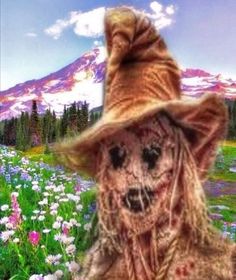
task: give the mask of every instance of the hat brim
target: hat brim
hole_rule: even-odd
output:
[[[166,112],[174,121],[178,125],[183,129],[189,144],[197,165],[200,177],[204,178],[215,157],[216,149],[218,142],[224,138],[227,130],[228,114],[222,98],[212,94],[207,94],[198,99],[190,100],[179,99],[155,103],[143,103],[137,104],[124,108],[119,107],[119,111],[113,110],[110,112],[105,112],[99,121],[79,135],[69,140],[68,139],[55,145],[54,149],[63,164],[73,170],[82,170],[93,176],[96,174],[95,166],[95,159],[99,142],[103,139],[114,134],[119,131],[154,115],[162,111]]]

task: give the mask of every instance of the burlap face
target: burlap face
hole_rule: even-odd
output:
[[[99,194],[99,213],[101,219],[110,213],[111,222],[119,232],[128,231],[132,234],[141,234],[150,230],[156,224],[163,224],[169,219],[170,213],[170,202],[174,177],[176,147],[175,134],[172,126],[171,126],[167,117],[153,117],[153,118],[138,125],[122,130],[118,133],[104,140],[101,144],[101,150],[100,165],[98,173],[98,177],[100,185]],[[175,196],[179,196],[176,191]]]
[[[101,272],[97,272],[102,266],[95,263],[92,267],[90,260],[85,275],[92,275],[91,280],[96,273],[102,276],[96,279],[129,279],[142,280],[152,279],[161,280],[165,279],[176,253],[181,247],[185,253],[197,247],[211,249],[215,235],[208,218],[203,189],[199,178],[195,159],[183,129],[177,125],[166,113],[162,112],[118,132],[101,141],[97,159],[96,176],[99,184],[98,195],[99,239],[99,246],[97,250],[97,257],[91,254],[91,259],[106,263],[114,262],[109,271],[105,266]],[[107,278],[102,277],[107,273]]]

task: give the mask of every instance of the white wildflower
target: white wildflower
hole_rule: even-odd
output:
[[[40,221],[41,221],[45,220],[45,216],[41,215],[38,217],[39,222]]]
[[[9,223],[5,223],[7,224],[5,225],[7,229],[14,229],[14,225],[12,223],[8,222]]]
[[[33,190],[37,192],[41,191],[40,190],[40,187],[37,185],[33,185],[32,187],[32,191]]]
[[[53,228],[55,229],[59,229],[61,227],[61,223],[56,221],[56,222],[53,223]]]
[[[60,197],[59,202],[68,202],[70,200],[67,198],[61,198]]]
[[[44,280],[44,278],[42,274],[38,275],[39,274],[35,274],[31,276],[30,276],[29,280]]]
[[[77,211],[81,211],[83,208],[82,204],[78,204],[77,206],[76,204],[76,209]]]
[[[62,222],[63,220],[64,219],[60,216],[59,215],[56,219],[57,222]]]
[[[76,246],[74,244],[70,244],[70,245],[66,247],[66,253],[70,255],[73,255],[74,254],[76,250]]]
[[[69,230],[72,226],[73,225],[69,222],[65,221],[63,221],[62,226],[68,228]]]
[[[3,241],[4,242],[8,241],[11,236],[14,235],[15,231],[11,230],[6,230],[8,231],[3,231],[1,232],[0,237]]]
[[[17,192],[12,192],[11,195],[12,196],[18,197],[19,195],[19,193]]]
[[[76,219],[72,218],[70,219],[70,223],[72,226],[77,225],[77,223]]]
[[[38,181],[32,181],[32,185],[38,185]]]
[[[14,238],[13,241],[15,243],[19,243],[20,239],[19,241],[19,238]]]
[[[4,217],[0,219],[0,224],[4,224],[8,223],[9,219],[8,217]]]
[[[84,229],[87,231],[91,230],[92,226],[92,224],[91,223],[87,223],[84,225]]]
[[[60,234],[55,234],[54,239],[55,240],[61,242],[63,237],[63,234],[62,234],[58,233]]]
[[[45,198],[43,200],[38,202],[39,205],[47,205],[48,204],[48,200],[49,199]]]
[[[69,271],[72,273],[77,273],[80,269],[80,265],[74,261],[70,261],[72,262],[67,262],[66,265],[67,266]]]
[[[49,274],[44,276],[44,280],[57,280],[57,276],[53,274]]]
[[[58,203],[53,203],[52,205],[51,203],[50,209],[53,210],[58,210],[56,209],[60,206],[59,205]]]
[[[53,210],[51,212],[50,210],[50,214],[53,216],[56,216],[58,212],[57,210]]]
[[[61,239],[62,243],[66,244],[67,245],[71,244],[71,242],[72,244],[75,239],[75,237],[67,237],[66,235],[62,235]]]
[[[43,192],[43,195],[46,197],[50,196],[49,195],[49,193],[47,192]]]
[[[48,255],[45,260],[46,262],[47,263],[52,265],[56,265],[60,264],[60,260],[62,256],[63,255],[57,254],[59,255]]]
[[[5,211],[9,209],[9,205],[5,204],[1,206],[1,211]]]
[[[61,270],[57,270],[57,272],[56,270],[54,274],[57,278],[58,279],[59,279],[63,277],[63,271]]]

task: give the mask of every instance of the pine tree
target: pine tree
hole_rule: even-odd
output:
[[[85,130],[88,126],[88,115],[89,117],[88,108],[88,102],[87,104],[85,100],[82,104],[81,109],[81,131]]]
[[[64,109],[62,117],[60,123],[60,135],[62,138],[65,137],[67,129],[68,123],[68,113],[65,105],[64,108]]]
[[[0,122],[0,144],[4,144],[4,141],[3,143],[4,139],[4,122]]]
[[[233,103],[232,114],[231,119],[232,117],[232,126],[233,134],[232,132],[233,139],[236,139],[236,100],[234,100]]]
[[[67,134],[68,136],[72,136],[76,134],[78,130],[78,117],[77,113],[76,102],[74,102],[69,108],[68,121]]]
[[[24,116],[24,112],[22,112],[20,117],[17,119],[16,134],[16,149],[21,150],[25,150],[24,143],[24,126],[23,128],[24,124],[23,122]]]
[[[5,120],[4,124],[3,137],[4,138],[3,141],[5,145],[9,145],[14,146],[16,142],[16,132],[17,118],[14,118],[14,117],[9,120]]]
[[[50,143],[55,142],[56,140],[56,135],[57,133],[56,131],[57,127],[56,129],[57,121],[56,114],[54,110],[53,111],[51,122],[51,134]]]
[[[77,113],[78,125],[78,129],[77,129],[79,133],[82,131],[82,107],[81,109],[82,104],[80,101],[77,105]]]
[[[95,118],[96,117],[94,112],[93,111],[90,115],[90,119],[89,124],[91,127],[95,122],[96,121]]]
[[[29,116],[28,112],[22,112],[20,117],[17,119],[16,134],[16,149],[23,151],[26,151],[30,146],[29,127]]]
[[[41,127],[39,118],[37,108],[37,104],[36,100],[33,100],[32,105],[32,110],[30,120],[30,132],[31,146],[37,146],[41,144],[42,143],[41,134]]]
[[[26,111],[24,115],[24,122],[23,120],[24,126],[23,125],[24,132],[24,142],[25,150],[29,149],[30,147],[30,117],[28,112]]]
[[[42,137],[43,143],[46,143],[50,141],[49,139],[50,139],[51,120],[52,118],[51,113],[49,109],[48,108],[43,116],[42,121]]]

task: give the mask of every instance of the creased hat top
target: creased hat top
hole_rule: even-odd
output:
[[[143,102],[149,102],[161,100],[164,101],[180,98],[180,72],[177,65],[170,55],[164,42],[149,19],[144,14],[122,6],[121,8],[111,9],[107,11],[105,19],[105,32],[107,44],[108,58],[106,76],[106,87],[104,111],[107,111],[124,102],[128,102],[134,98]]]
[[[104,95],[104,109],[101,119],[91,127],[70,141],[65,141],[55,149],[61,153],[64,164],[75,170],[83,170],[92,175],[96,174],[96,159],[100,141],[109,136],[114,135],[124,128],[150,118],[162,111],[166,112],[184,131],[197,166],[200,178],[205,178],[208,169],[214,161],[216,150],[219,140],[222,140],[226,133],[228,118],[227,110],[222,99],[213,94],[205,95],[197,100],[186,100],[181,98],[180,83],[180,70],[168,51],[165,43],[149,19],[142,13],[127,7],[119,7],[107,10],[105,17],[105,33],[107,44],[108,56],[106,74],[106,85]]]

